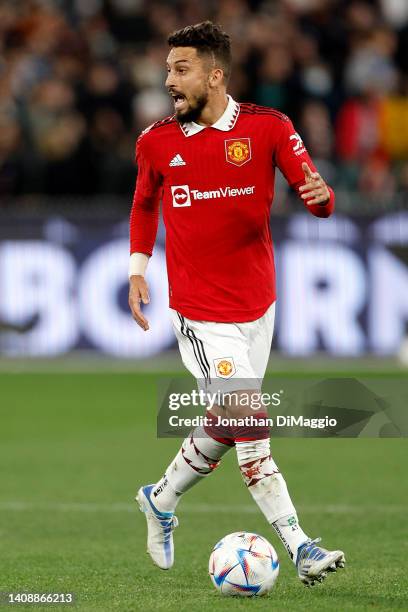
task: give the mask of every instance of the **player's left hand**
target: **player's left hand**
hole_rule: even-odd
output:
[[[301,198],[306,201],[307,206],[318,204],[324,204],[328,202],[330,198],[330,193],[327,185],[318,172],[312,172],[310,168],[306,162],[302,162],[302,166],[305,176],[305,184],[298,189],[301,194]]]

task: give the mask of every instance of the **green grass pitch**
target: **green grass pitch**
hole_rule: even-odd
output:
[[[51,592],[75,592],[77,610],[174,611],[284,610],[290,612],[307,609],[335,611],[407,609],[407,530],[406,442],[398,439],[279,439],[272,442],[273,454],[288,483],[304,529],[314,537],[321,535],[326,547],[340,547],[346,552],[347,568],[329,576],[324,583],[308,590],[301,584],[282,547],[247,492],[238,472],[234,450],[226,457],[217,472],[186,495],[177,508],[180,526],[175,532],[176,564],[168,573],[154,567],[145,552],[145,521],[132,500],[139,485],[158,480],[181,441],[155,439],[156,397],[155,376],[151,374],[113,373],[0,374],[1,401],[0,456],[0,591]],[[277,550],[281,563],[280,575],[274,591],[266,598],[230,599],[221,596],[214,590],[206,570],[211,548],[220,537],[236,530],[255,531],[269,538]],[[61,606],[37,606],[33,609],[68,609]]]

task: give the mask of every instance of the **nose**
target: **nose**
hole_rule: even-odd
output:
[[[170,70],[167,74],[167,77],[165,83],[165,87],[167,88],[174,87],[174,76],[173,76],[171,71]]]
[[[172,87],[174,85],[173,80],[173,78],[170,71],[169,73],[168,71],[166,81],[164,84],[167,89],[170,87]]]

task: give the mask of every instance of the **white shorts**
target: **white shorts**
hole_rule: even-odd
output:
[[[244,389],[259,389],[263,380],[269,357],[273,334],[275,314],[275,304],[273,303],[262,317],[254,321],[243,323],[223,323],[191,320],[183,316],[175,310],[170,309],[174,328],[183,362],[185,366],[197,380],[199,388],[215,391],[221,387],[225,391]]]

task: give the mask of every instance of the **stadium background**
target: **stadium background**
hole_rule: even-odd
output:
[[[229,0],[201,5],[195,2],[143,2],[139,0],[37,1],[0,2],[0,322],[0,353],[12,357],[64,355],[80,348],[118,357],[144,358],[175,347],[167,311],[167,288],[163,255],[164,231],[159,230],[158,245],[148,273],[154,299],[146,312],[152,323],[150,335],[143,335],[131,322],[126,297],[127,219],[135,181],[134,146],[137,134],[151,122],[171,112],[170,99],[163,87],[167,31],[210,17],[221,23],[232,36],[234,63],[230,91],[236,98],[276,107],[290,115],[323,176],[337,189],[337,216],[329,221],[309,218],[296,198],[289,193],[282,177],[278,177],[272,225],[277,251],[280,297],[274,346],[283,354],[305,355],[321,351],[334,355],[397,354],[403,341],[408,310],[408,279],[403,250],[407,243],[408,139],[408,7],[402,0],[375,2],[308,1],[260,2]]]
[[[234,63],[230,92],[235,98],[276,107],[290,115],[323,176],[336,188],[337,214],[330,220],[318,220],[307,215],[279,176],[271,221],[276,248],[280,303],[270,371],[296,377],[309,372],[315,376],[404,375],[404,341],[408,311],[408,5],[406,0],[298,0],[264,1],[226,0],[221,2],[117,0],[0,0],[0,477],[0,534],[6,553],[0,557],[0,591],[75,591],[80,609],[164,610],[244,608],[245,602],[221,602],[206,580],[206,563],[212,544],[229,531],[244,529],[270,534],[244,489],[231,454],[213,480],[194,490],[180,507],[181,526],[177,535],[177,566],[172,574],[157,573],[139,553],[144,547],[144,524],[134,517],[131,494],[141,483],[157,478],[179,444],[176,440],[155,440],[156,376],[182,369],[168,320],[163,227],[148,271],[153,299],[146,312],[153,329],[144,335],[132,321],[127,308],[128,215],[137,171],[133,163],[135,138],[145,126],[171,112],[170,100],[163,89],[166,36],[170,30],[211,17],[232,35]],[[407,495],[402,485],[405,445],[399,440],[297,440],[273,440],[273,451],[286,476],[308,531],[325,537],[328,546],[344,546],[349,560],[348,572],[312,593],[302,591],[276,540],[283,567],[274,598],[275,609],[357,610],[403,608],[407,597],[400,551]],[[256,609],[270,609],[271,601],[257,602]]]

